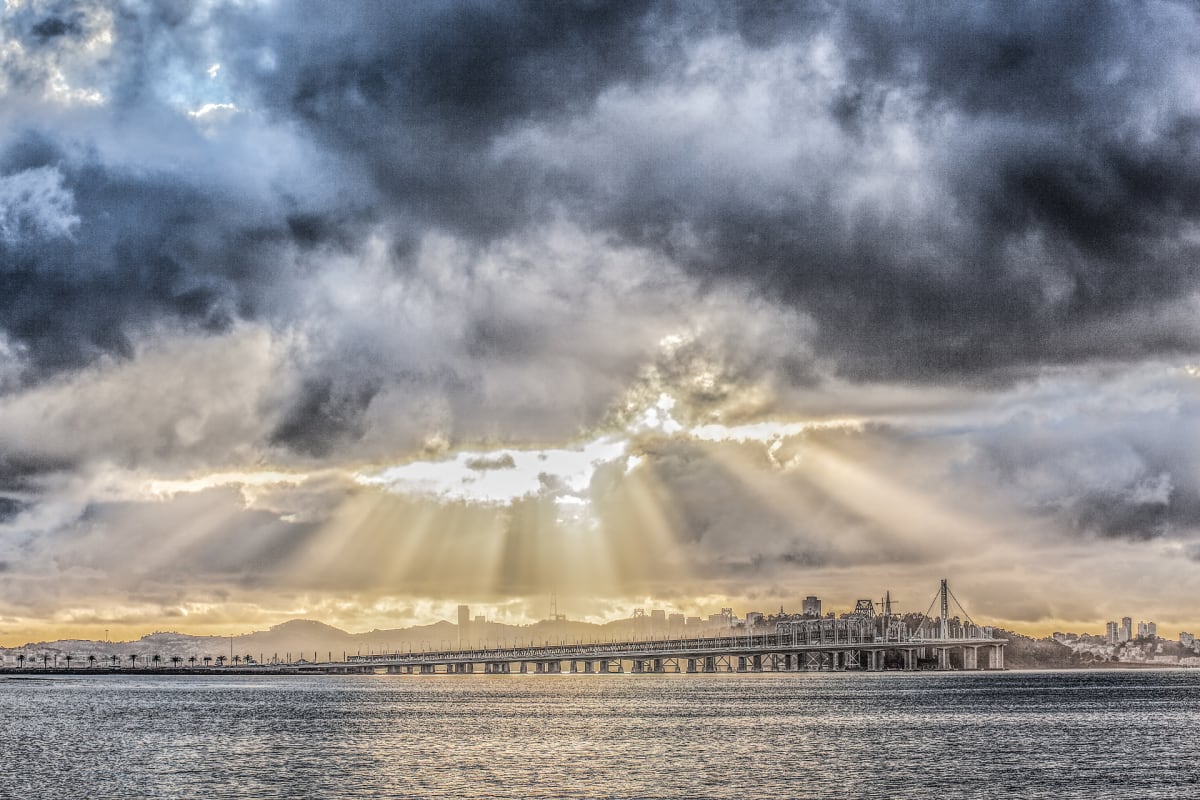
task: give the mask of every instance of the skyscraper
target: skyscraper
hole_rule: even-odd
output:
[[[1122,617],[1119,638],[1121,642],[1126,642],[1132,640],[1132,619],[1129,617]]]
[[[1108,621],[1106,628],[1106,640],[1108,644],[1113,645],[1117,644],[1120,640],[1120,629],[1117,622],[1113,621]]]
[[[460,648],[468,636],[470,626],[470,610],[468,605],[459,605],[457,610],[458,612],[458,637]]]
[[[807,596],[803,602],[802,611],[804,616],[809,617],[820,617],[822,612],[822,604],[820,598],[816,596]]]

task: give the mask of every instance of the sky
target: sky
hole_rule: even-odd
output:
[[[810,593],[837,609],[891,590],[901,610],[924,611],[944,576],[975,621],[1033,633],[1092,629],[1123,616],[1157,621],[1163,634],[1200,627],[1200,136],[1200,12],[1192,3],[1047,3],[367,2],[5,0],[0,17],[0,645],[65,636],[128,638],[154,630],[236,634],[304,616],[356,631],[452,619],[458,602],[499,621],[532,622],[557,610],[596,622],[646,607],[696,614],[794,609]]]

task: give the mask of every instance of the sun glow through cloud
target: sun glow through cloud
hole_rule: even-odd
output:
[[[506,504],[545,493],[573,503],[587,503],[587,492],[598,466],[624,461],[626,474],[637,468],[644,458],[633,451],[638,437],[653,435],[708,442],[763,443],[772,457],[783,441],[817,430],[861,430],[861,420],[833,420],[810,422],[787,422],[767,421],[731,426],[714,422],[687,428],[671,415],[678,401],[664,393],[651,405],[631,415],[632,421],[624,433],[603,435],[571,447],[535,449],[497,448],[484,451],[464,450],[448,458],[416,461],[354,475],[360,485],[382,488],[393,493],[417,495],[441,500],[488,504]]]

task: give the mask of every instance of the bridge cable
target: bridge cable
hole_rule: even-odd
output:
[[[951,597],[958,606],[960,610],[966,618],[970,625],[976,628],[981,628],[973,620],[965,609],[965,608],[953,593],[952,588],[951,590],[947,584],[947,589]]]
[[[919,624],[917,630],[919,634],[923,629],[925,622],[928,621],[932,624],[932,620],[929,618],[929,614],[932,610],[934,604],[938,601],[940,594],[940,588],[935,594],[926,612],[922,615],[923,619]]]

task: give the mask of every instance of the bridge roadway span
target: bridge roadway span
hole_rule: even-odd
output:
[[[622,673],[627,665],[632,673],[688,672],[692,673],[830,670],[854,670],[867,671],[927,669],[950,670],[1004,669],[1004,649],[1008,640],[988,638],[906,638],[902,640],[802,641],[785,634],[758,635],[481,649],[409,652],[350,656],[345,662],[309,665],[309,669],[327,672],[385,672],[395,674]]]

